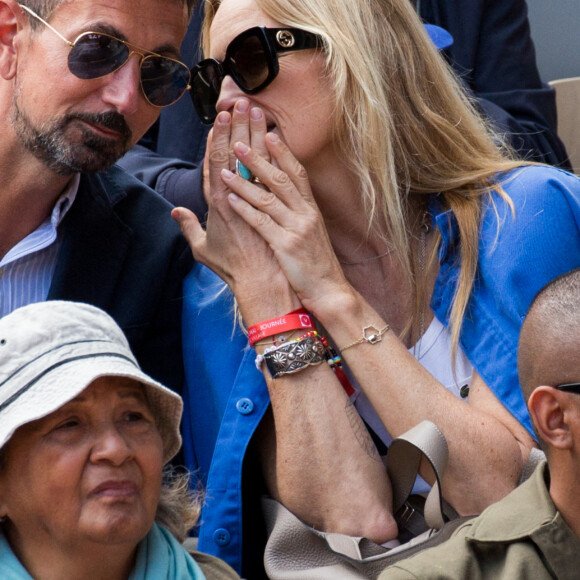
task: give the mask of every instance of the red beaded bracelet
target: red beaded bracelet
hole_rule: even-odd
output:
[[[301,308],[293,311],[281,317],[265,321],[251,326],[248,330],[248,336],[251,347],[257,342],[267,337],[298,329],[314,330],[314,325],[311,317],[305,309]]]

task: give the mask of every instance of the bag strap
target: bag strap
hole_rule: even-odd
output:
[[[393,514],[397,512],[405,503],[411,492],[420,467],[422,457],[425,456],[434,472],[435,482],[427,496],[424,509],[424,518],[430,528],[441,529],[445,522],[443,503],[441,492],[441,482],[448,460],[448,447],[444,436],[437,426],[432,422],[425,420],[392,441],[387,456],[387,472],[391,482],[393,491]]]

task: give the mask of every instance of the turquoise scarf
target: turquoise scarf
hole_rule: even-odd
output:
[[[171,534],[163,528],[155,524],[150,532],[139,544],[135,566],[128,580],[206,580],[205,576],[195,561]],[[33,579],[14,554],[3,533],[0,530],[0,579],[5,580],[33,580]]]
[[[139,544],[135,566],[128,580],[207,580],[200,568],[194,560],[175,538],[163,527],[154,524],[151,530],[144,540]]]

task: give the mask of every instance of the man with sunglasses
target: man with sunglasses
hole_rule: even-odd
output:
[[[186,30],[194,0],[68,0],[0,0],[0,161],[4,183],[0,195],[0,317],[27,303],[56,299],[89,302],[109,312],[123,328],[140,363],[150,375],[180,391],[182,376],[180,317],[181,281],[191,266],[191,255],[169,213],[170,207],[164,200],[113,164],[145,133],[164,107],[177,101],[187,90],[190,77],[188,68],[179,59],[179,47]]]
[[[576,269],[555,279],[542,289],[531,304],[520,334],[518,354],[518,368],[521,385],[539,444],[546,455],[547,461],[540,464],[529,479],[498,503],[492,505],[479,516],[460,527],[451,539],[441,546],[421,553],[388,569],[380,576],[380,580],[398,580],[412,578],[469,579],[531,578],[535,580],[577,578],[580,567],[580,447],[580,336],[580,269]]]

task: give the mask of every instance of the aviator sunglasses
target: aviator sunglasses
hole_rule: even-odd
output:
[[[228,46],[223,62],[210,58],[201,61],[192,69],[190,94],[195,108],[203,124],[212,124],[217,116],[216,106],[224,78],[229,75],[245,94],[255,94],[267,87],[276,77],[279,72],[278,54],[294,51],[322,47],[324,42],[320,36],[303,30],[292,28],[277,28],[253,27],[243,32],[232,40]]]
[[[566,392],[572,392],[570,393],[580,394],[580,383],[568,383],[566,384],[561,384],[554,387],[557,389]]]
[[[71,73],[81,79],[98,79],[114,72],[122,67],[133,53],[140,55],[140,82],[142,91],[147,101],[152,105],[158,107],[168,106],[178,101],[189,88],[190,74],[188,67],[180,61],[154,53],[140,49],[122,40],[108,34],[100,32],[88,31],[81,34],[73,41],[68,40],[47,22],[26,6],[19,4],[22,9],[41,22],[69,45],[68,67]]]

